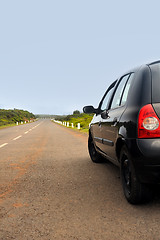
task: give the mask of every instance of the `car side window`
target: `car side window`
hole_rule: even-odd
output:
[[[120,105],[123,92],[124,89],[126,85],[126,83],[129,77],[129,73],[128,75],[126,75],[123,77],[122,78],[115,92],[111,105],[111,109],[119,107]]]
[[[106,110],[110,99],[113,92],[116,81],[108,88],[108,89],[106,94],[104,98],[103,99],[102,103],[101,104],[101,108],[100,106],[101,111],[102,111]]]
[[[125,104],[127,100],[128,94],[130,87],[134,74],[135,73],[132,73],[129,78],[125,87],[121,101],[120,105],[124,105]]]

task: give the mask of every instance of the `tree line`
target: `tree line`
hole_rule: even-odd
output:
[[[0,126],[11,124],[13,124],[17,122],[28,121],[33,120],[31,119],[35,119],[35,115],[34,114],[29,112],[25,110],[21,110],[17,109],[11,110],[0,109]]]

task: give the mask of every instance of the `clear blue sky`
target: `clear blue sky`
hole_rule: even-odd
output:
[[[0,108],[16,108],[28,110],[34,113],[59,114],[67,114],[72,112],[77,109],[81,111],[83,106],[91,104],[96,107],[102,96],[109,84],[126,71],[138,65],[160,59],[160,19],[159,15],[160,11],[160,1],[135,0],[133,1],[123,0],[119,1],[99,0],[35,0],[12,0],[4,1],[0,0],[0,79],[1,83]]]

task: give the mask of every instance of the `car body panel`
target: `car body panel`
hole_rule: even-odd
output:
[[[108,113],[108,118],[102,120],[102,125],[103,139],[104,145],[103,143],[103,148],[102,150],[109,156],[117,161],[116,152],[116,140],[119,133],[119,121],[121,116],[125,109],[125,107],[124,106],[116,109],[109,110]]]
[[[100,108],[102,104],[106,94],[106,92],[100,103],[97,112],[94,116],[92,121],[90,125],[90,134],[92,135],[95,146],[98,152],[117,165],[119,165],[120,150],[124,144],[132,157],[134,166],[135,166],[137,177],[141,182],[148,183],[160,183],[160,138],[144,139],[138,139],[138,120],[140,109],[144,106],[148,104],[152,105],[158,117],[160,118],[160,61],[159,62],[144,65],[131,70],[127,72],[118,79],[114,85],[112,95],[109,100],[105,110],[107,113],[104,119],[103,115],[105,116]],[[128,96],[125,104],[112,109],[111,106],[117,87],[120,83],[121,80],[125,75],[133,73],[133,77],[128,94]],[[159,95],[157,98],[155,95],[155,93]],[[156,84],[159,84],[157,88],[156,90]],[[153,84],[154,79],[155,79],[155,83]]]
[[[101,115],[96,116],[96,114],[93,118],[92,123],[92,136],[94,140],[96,146],[100,149],[101,149],[103,144],[102,141],[102,134],[101,123],[100,125],[102,118],[101,120]]]

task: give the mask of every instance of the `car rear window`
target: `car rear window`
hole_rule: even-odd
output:
[[[150,65],[151,72],[152,78],[152,103],[160,103],[160,63],[155,63],[157,64]]]

